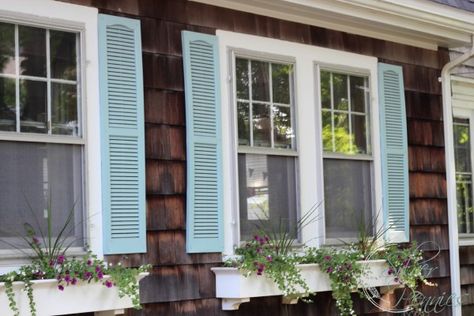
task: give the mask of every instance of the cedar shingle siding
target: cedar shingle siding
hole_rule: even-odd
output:
[[[221,254],[185,254],[185,194],[186,190],[185,122],[182,50],[180,32],[186,30],[214,34],[216,29],[247,33],[378,57],[379,61],[403,66],[405,86],[408,128],[410,188],[410,235],[412,240],[422,241],[436,241],[441,247],[441,254],[432,264],[439,267],[432,276],[439,286],[425,290],[430,294],[439,295],[450,290],[447,210],[441,92],[441,86],[438,80],[441,68],[449,59],[448,50],[433,51],[287,21],[181,0],[118,0],[114,1],[78,0],[68,0],[68,2],[98,7],[102,13],[122,15],[141,20],[143,52],[146,136],[147,206],[147,228],[148,254],[127,256],[128,265],[137,265],[148,262],[154,265],[153,275],[143,284],[143,299],[146,304],[142,312],[129,311],[131,315],[294,315],[336,315],[336,309],[330,293],[321,293],[316,296],[313,304],[281,305],[281,297],[252,299],[250,303],[242,304],[237,312],[222,312],[219,300],[215,298],[214,277],[210,268],[221,263]],[[357,315],[378,314],[370,304],[355,297]],[[433,255],[435,249],[427,248],[427,255]],[[438,315],[450,315],[449,309]],[[108,259],[113,261],[121,256]]]

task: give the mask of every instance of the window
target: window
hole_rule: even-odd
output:
[[[240,220],[240,236],[243,240],[251,238],[257,227],[263,227],[267,230],[274,232],[283,230],[296,238],[296,157],[293,115],[292,93],[293,65],[286,63],[280,63],[240,57],[235,57],[235,78],[236,86],[235,91],[238,143],[238,164]]]
[[[326,239],[336,239],[356,237],[361,225],[373,228],[372,221],[372,177],[373,159],[371,149],[370,126],[370,111],[368,77],[329,71],[321,69],[320,76],[322,131],[324,178],[324,192]]]
[[[82,246],[84,242],[84,141],[82,134],[80,96],[79,33],[10,23],[0,23],[0,34],[2,41],[0,48],[0,156],[0,189],[0,236],[4,242],[0,243],[0,249],[18,247],[18,239],[14,237],[24,233],[23,225],[26,221],[33,224],[38,219],[40,229],[46,233],[46,209],[52,207],[53,231],[56,235],[72,209],[74,213],[71,229],[68,233],[72,246]]]
[[[382,182],[379,133],[373,133],[379,129],[377,98],[377,58],[312,46],[218,30],[221,78],[233,78],[221,88],[222,116],[223,135],[224,213],[224,254],[233,254],[233,248],[243,240],[250,238],[256,224],[266,225],[267,230],[275,230],[283,220],[287,232],[294,231],[298,221],[314,211],[314,219],[293,236],[306,245],[316,246],[346,238],[356,238],[361,221],[381,228],[383,219],[374,217],[375,210],[382,210]]]
[[[473,193],[472,180],[471,151],[470,122],[469,118],[455,118],[453,120],[454,144],[456,178],[456,182],[458,223],[458,230],[461,235],[465,235],[474,234],[474,216],[472,200]]]

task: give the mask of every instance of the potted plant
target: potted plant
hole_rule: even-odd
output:
[[[29,250],[32,254],[30,263],[22,266],[18,269],[0,276],[0,315],[57,315],[101,311],[110,311],[133,307],[140,308],[139,291],[139,280],[148,275],[149,265],[142,266],[137,268],[126,268],[119,263],[115,265],[109,264],[100,259],[87,248],[84,254],[78,257],[68,255],[68,245],[65,235],[72,222],[73,214],[72,209],[66,221],[55,237],[53,236],[51,207],[48,207],[46,219],[47,223],[47,232],[43,233],[39,228],[38,233],[30,223],[24,223],[25,233],[20,236],[26,245],[21,247],[21,251]]]

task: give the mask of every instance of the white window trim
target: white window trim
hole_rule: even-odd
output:
[[[101,173],[101,153],[100,132],[99,81],[98,48],[98,9],[48,0],[0,0],[0,21],[10,23],[79,32],[81,36],[80,45],[81,53],[80,68],[82,111],[82,139],[75,139],[79,143],[85,143],[84,155],[85,159],[84,167],[85,215],[87,226],[86,234],[89,247],[99,258],[103,258],[102,233],[102,206]],[[1,140],[17,140],[22,137],[29,141],[42,141],[53,142],[54,137],[34,134],[25,136],[2,133]],[[0,262],[0,273],[11,270],[21,264],[21,260],[10,251],[10,259]],[[59,136],[56,141],[61,142],[66,138]],[[66,137],[68,143],[75,142]],[[1,257],[7,254],[2,252]]]
[[[321,128],[319,77],[319,66],[339,71],[362,74],[369,77],[371,134],[373,158],[375,212],[382,211],[381,155],[380,150],[377,67],[377,58],[325,48],[262,37],[218,30],[216,34],[219,42],[220,60],[220,73],[222,85],[221,94],[222,126],[228,126],[223,130],[222,139],[223,146],[224,226],[224,255],[232,255],[239,238],[237,155],[236,117],[234,113],[232,61],[231,57],[233,50],[244,50],[256,52],[257,56],[285,56],[283,60],[295,60],[295,86],[294,91],[298,161],[299,171],[298,179],[299,209],[303,212],[310,210],[312,206],[322,201],[324,196],[323,177],[323,158]],[[302,241],[309,246],[319,246],[324,243],[325,230],[324,211],[320,206],[321,219],[304,227],[301,232]],[[377,228],[383,227],[383,216],[378,216]]]

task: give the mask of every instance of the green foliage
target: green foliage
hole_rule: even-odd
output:
[[[361,295],[365,294],[359,288],[361,279],[367,272],[364,260],[373,259],[385,259],[389,266],[387,274],[393,276],[397,282],[411,290],[413,294],[408,298],[413,310],[421,310],[415,294],[418,285],[422,282],[428,285],[434,285],[427,281],[422,270],[422,252],[414,244],[409,247],[400,248],[395,245],[389,245],[384,248],[376,249],[372,238],[368,240],[370,247],[361,248],[373,251],[372,256],[362,253],[360,249],[360,242],[346,247],[316,248],[305,247],[303,253],[296,253],[294,248],[286,248],[283,252],[279,247],[279,241],[263,234],[256,234],[254,238],[235,250],[238,259],[228,260],[225,265],[239,268],[246,276],[254,274],[260,277],[267,277],[274,281],[285,297],[304,298],[312,294],[298,267],[299,264],[318,264],[322,272],[327,273],[331,283],[332,295],[341,316],[355,315],[351,294],[357,292]]]
[[[364,272],[363,266],[360,261],[362,257],[360,253],[354,249],[334,248],[322,248],[318,249],[312,248],[308,248],[303,259],[305,263],[315,263],[319,264],[322,271],[328,274],[331,284],[333,297],[336,301],[336,305],[339,311],[341,316],[351,315],[355,315],[351,294],[358,291],[358,280],[363,276]]]
[[[255,235],[254,239],[248,242],[242,247],[236,249],[236,254],[240,256],[240,259],[229,264],[236,266],[248,276],[253,273],[259,276],[266,275],[274,281],[285,296],[289,296],[297,298],[306,297],[309,293],[309,289],[300,272],[297,266],[298,261],[296,256],[291,253],[287,248],[281,248],[281,241],[272,239],[266,235]],[[285,242],[283,246],[287,245]]]
[[[32,280],[40,280],[53,279],[57,280],[57,287],[59,291],[64,291],[66,287],[75,286],[81,283],[102,283],[106,288],[117,287],[120,298],[126,296],[130,297],[135,309],[140,309],[138,275],[151,269],[151,265],[146,265],[136,268],[127,268],[119,264],[113,266],[108,265],[94,254],[86,247],[86,253],[81,257],[68,257],[66,252],[71,244],[66,237],[69,227],[72,222],[74,213],[72,208],[64,224],[61,228],[57,236],[53,236],[52,229],[52,214],[50,205],[47,210],[47,232],[36,232],[32,224],[24,223],[25,235],[20,237],[24,240],[28,249],[32,251],[31,263],[23,266],[16,270],[0,276],[0,281],[5,283],[6,292],[9,302],[9,306],[15,316],[20,315],[17,307],[13,290],[13,282],[20,281],[24,283],[24,291],[27,293],[31,315],[36,316],[36,306],[33,295]],[[38,220],[34,217],[36,224],[40,227]],[[24,252],[24,248],[18,250]]]

